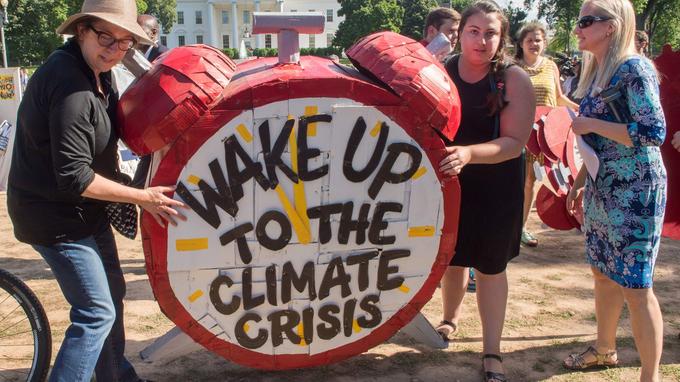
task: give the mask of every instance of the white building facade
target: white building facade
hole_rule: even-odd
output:
[[[219,49],[230,48],[239,48],[242,39],[248,48],[277,48],[277,34],[252,35],[252,12],[321,12],[326,18],[324,34],[312,35],[300,34],[300,48],[318,48],[330,46],[340,23],[344,18],[338,17],[339,3],[335,0],[318,0],[314,1],[304,0],[177,0],[177,19],[170,33],[161,34],[161,43],[170,48],[191,44],[207,44]]]

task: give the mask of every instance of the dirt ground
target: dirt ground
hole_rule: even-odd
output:
[[[593,341],[596,330],[591,275],[583,254],[583,239],[578,232],[553,231],[545,226],[532,214],[528,228],[537,234],[540,244],[536,249],[522,249],[521,255],[510,264],[508,271],[510,291],[502,346],[507,374],[511,381],[636,381],[640,365],[631,332],[628,313],[624,310],[618,334],[619,357],[622,367],[586,373],[565,371],[561,366],[561,360],[570,353],[583,350]],[[145,270],[140,239],[133,241],[118,236],[119,251],[128,289],[126,301],[127,355],[142,377],[158,381],[320,381],[478,381],[482,379],[480,369],[481,329],[473,293],[466,296],[458,338],[445,350],[433,350],[416,342],[400,332],[386,343],[348,360],[335,364],[310,369],[279,372],[264,372],[239,366],[203,350],[179,357],[168,357],[153,363],[144,363],[138,353],[174,325],[163,315],[153,297]],[[45,306],[53,332],[53,355],[57,352],[68,322],[68,307],[47,265],[32,248],[15,240],[6,210],[6,196],[0,193],[0,267],[15,273],[31,287]],[[664,314],[664,349],[661,368],[664,381],[680,381],[680,242],[663,240],[657,265],[654,288]],[[441,319],[441,298],[438,290],[422,312],[434,323]]]

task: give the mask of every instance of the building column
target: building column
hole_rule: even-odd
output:
[[[208,12],[207,23],[208,35],[207,44],[214,47],[218,48],[220,47],[217,43],[218,40],[215,19],[215,6],[212,0],[210,0],[207,5],[208,5]]]
[[[279,8],[279,12],[283,12],[283,6],[284,0],[277,0],[277,1]]]
[[[255,47],[258,48],[264,48],[264,35],[260,34],[254,35],[255,37]],[[260,12],[260,0],[254,0],[255,4],[255,12]],[[254,25],[254,23],[250,26]]]
[[[233,43],[232,48],[238,49],[240,48],[239,39],[239,34],[238,21],[239,17],[237,7],[237,0],[232,0],[231,6],[232,20],[231,19],[232,25],[232,41]]]

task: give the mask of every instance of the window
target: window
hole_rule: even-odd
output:
[[[243,13],[243,23],[246,24],[250,24],[250,11],[244,10]]]
[[[221,13],[222,19],[222,24],[229,24],[229,12],[225,10],[224,9]]]
[[[177,14],[177,24],[181,25],[184,24],[184,12],[182,11],[178,11]]]
[[[329,32],[326,36],[326,46],[328,47],[332,46],[333,41],[334,37],[334,34],[330,33]]]
[[[315,35],[309,35],[309,48],[316,48],[315,43]]]
[[[290,12],[297,12],[297,10],[295,9],[291,9]]]
[[[186,44],[185,41],[185,37],[184,35],[180,35],[179,37],[178,35],[178,46],[184,46]]]
[[[203,44],[203,35],[196,35],[196,44]]]
[[[167,46],[167,36],[162,36],[161,35],[160,40],[161,45]]]
[[[333,9],[327,9],[326,12],[326,21],[329,22],[333,22],[334,17],[334,13]]]
[[[265,48],[272,48],[272,35],[270,34],[266,34],[265,37]]]
[[[223,49],[231,48],[230,47],[230,36],[228,35],[223,35],[222,37],[222,41]]]
[[[202,24],[202,10],[201,12],[200,10],[195,12],[195,24]]]
[[[315,10],[313,9],[309,9],[308,12],[315,12]]]

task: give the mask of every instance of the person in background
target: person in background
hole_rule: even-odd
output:
[[[70,325],[66,330],[50,376],[50,381],[89,382],[94,371],[97,382],[120,381],[141,381],[133,367],[124,355],[125,343],[123,304],[126,289],[115,240],[106,211],[108,202],[137,203],[162,226],[186,218],[176,210],[185,205],[163,194],[174,191],[174,187],[131,188],[118,183],[116,117],[118,97],[111,84],[111,70],[136,43],[152,43],[136,22],[137,8],[134,0],[84,0],[81,12],[71,16],[59,26],[56,33],[74,36],[47,58],[46,62],[35,71],[19,107],[17,117],[17,131],[10,170],[7,197],[8,211],[17,240],[30,244],[48,263],[70,307]]]
[[[629,0],[588,0],[582,6],[574,33],[578,39],[579,50],[583,51],[583,68],[576,96],[583,97],[580,107],[580,115],[573,120],[572,128],[596,153],[600,163],[598,172],[591,175],[583,165],[567,198],[567,208],[574,214],[579,207],[584,209],[585,253],[593,274],[597,336],[595,343],[582,352],[569,355],[563,362],[566,368],[574,370],[617,365],[616,336],[618,321],[625,302],[628,307],[633,335],[641,363],[640,381],[660,381],[659,368],[663,344],[663,323],[661,310],[653,289],[653,275],[660,244],[666,201],[667,176],[660,150],[666,134],[666,123],[660,102],[658,74],[652,62],[635,50],[635,12]],[[605,103],[600,93],[619,91],[623,102],[619,105]],[[576,202],[583,192],[583,206],[578,206]]]
[[[27,71],[25,68],[21,68],[20,71],[20,79],[21,87],[22,91],[25,91],[28,81],[29,76],[28,75]]]
[[[574,75],[566,78],[562,85],[562,90],[565,95],[572,101],[577,104],[580,104],[580,99],[574,96],[574,94],[578,86],[578,83],[580,79],[581,67],[581,60],[577,57],[572,58],[572,66]]]
[[[160,26],[157,18],[148,14],[138,15],[137,22],[147,34],[153,43],[152,45],[147,45],[141,44],[136,48],[144,53],[145,57],[150,61],[154,61],[157,57],[168,50],[167,46],[162,45],[159,40]]]
[[[516,63],[529,75],[533,86],[537,106],[566,106],[574,110],[578,110],[578,105],[571,101],[562,91],[560,83],[560,73],[556,64],[543,54],[547,46],[547,36],[545,27],[541,23],[531,22],[522,27],[518,34],[518,44],[515,56]],[[523,223],[526,224],[530,210],[534,200],[534,187],[536,180],[532,164],[536,161],[542,164],[543,160],[542,156],[537,157],[526,151],[525,173],[526,177],[524,189],[524,206]],[[529,247],[534,247],[538,246],[538,241],[525,227],[522,232],[521,243]]]
[[[461,186],[460,216],[455,254],[442,279],[443,318],[436,330],[447,339],[456,329],[465,293],[468,267],[474,267],[477,280],[477,303],[482,324],[483,348],[483,368],[485,381],[501,382],[506,380],[502,363],[500,344],[504,323],[508,291],[506,269],[508,262],[519,254],[523,207],[524,163],[522,152],[531,131],[535,109],[534,93],[529,78],[523,70],[508,63],[504,53],[509,31],[509,24],[501,9],[493,1],[479,1],[465,9],[461,17],[460,35],[461,53],[448,60],[445,66],[460,94],[462,115],[460,127],[454,141],[447,145],[447,154],[440,163],[439,171],[448,177],[457,176]]]
[[[452,9],[448,8],[436,8],[429,13],[426,18],[423,33],[424,38],[420,41],[422,45],[427,47],[435,38],[440,32],[450,41],[450,47],[449,51],[453,51],[457,45],[458,39],[458,30],[461,17],[459,13]]]
[[[647,56],[648,52],[649,44],[649,38],[646,32],[638,29],[635,33],[635,49],[638,54],[642,56]]]
[[[671,142],[675,149],[680,152],[680,131],[678,131],[674,133],[672,140],[672,142]]]

